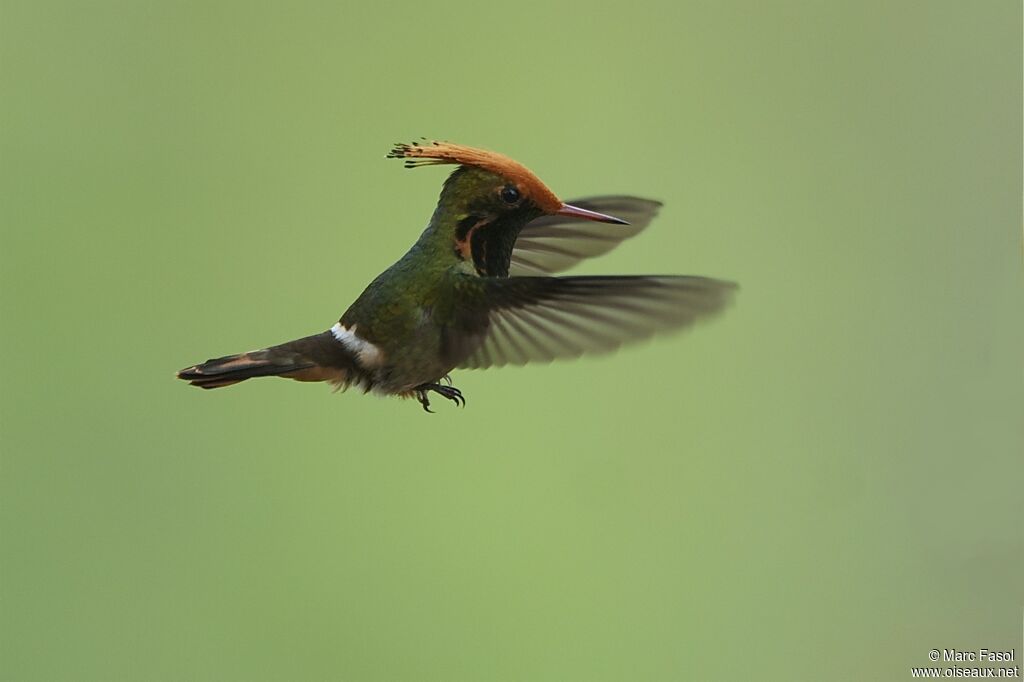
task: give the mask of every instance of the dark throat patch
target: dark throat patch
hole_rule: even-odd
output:
[[[459,222],[456,231],[456,251],[463,260],[472,259],[476,271],[480,276],[493,277],[507,277],[513,248],[521,228],[520,221],[502,216],[492,217],[470,215]]]

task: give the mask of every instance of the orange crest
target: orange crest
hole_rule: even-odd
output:
[[[556,213],[564,204],[533,172],[518,162],[504,155],[491,151],[445,142],[426,141],[404,144],[396,144],[386,158],[405,158],[405,167],[412,168],[427,165],[454,164],[477,167],[499,175],[515,183],[523,194],[529,197],[543,210],[549,213]]]

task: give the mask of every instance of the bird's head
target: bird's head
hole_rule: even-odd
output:
[[[629,224],[624,220],[564,203],[530,170],[515,160],[495,152],[446,142],[425,141],[394,145],[387,157],[404,159],[407,168],[431,165],[454,164],[460,166],[448,178],[440,197],[436,216],[452,225],[456,253],[464,260],[472,259],[478,274],[492,276],[507,275],[509,257],[518,232],[530,221],[543,215],[559,215],[615,224]]]

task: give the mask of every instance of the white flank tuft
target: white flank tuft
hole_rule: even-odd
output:
[[[365,368],[372,368],[379,367],[384,362],[384,354],[376,345],[359,337],[356,332],[357,324],[350,330],[343,326],[338,322],[330,330],[332,334],[344,347],[355,355],[359,363]]]

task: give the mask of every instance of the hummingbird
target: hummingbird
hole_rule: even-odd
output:
[[[464,407],[466,399],[448,376],[453,370],[525,364],[611,351],[626,343],[687,326],[724,308],[737,286],[731,282],[699,276],[628,275],[624,276],[552,276],[587,258],[601,255],[643,230],[662,207],[659,201],[623,195],[597,196],[564,203],[530,169],[503,154],[473,147],[425,140],[393,146],[386,158],[404,159],[404,166],[453,165],[428,224],[409,252],[373,280],[329,330],[278,345],[214,359],[180,370],[176,376],[206,390],[231,385],[256,377],[278,376],[306,382],[326,382],[341,390],[356,386],[364,391],[415,399],[429,413],[431,392]]]

